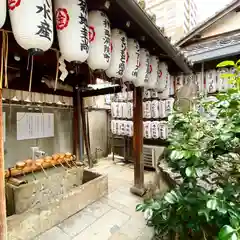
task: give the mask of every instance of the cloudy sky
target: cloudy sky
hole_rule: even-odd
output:
[[[204,20],[208,17],[212,15],[216,12],[223,8],[233,0],[195,0],[198,8],[199,17],[198,18],[198,22],[200,22]]]

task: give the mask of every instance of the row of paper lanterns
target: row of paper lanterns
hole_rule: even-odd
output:
[[[168,127],[168,123],[165,121],[144,121],[143,124],[143,135],[145,139],[159,139],[166,140],[168,137],[170,130]],[[133,135],[133,123],[132,121],[124,120],[112,120],[111,123],[111,129],[112,133],[117,135],[124,136],[132,137]]]
[[[143,104],[143,118],[150,119],[154,119],[165,118],[169,116],[172,113],[173,109],[174,102],[174,98],[170,98],[165,100],[160,100],[144,101]],[[111,114],[112,118],[123,119],[132,119],[133,117],[133,103],[131,102],[112,102],[111,105]]]
[[[160,62],[158,56],[151,56],[148,50],[140,47],[136,39],[128,38],[125,32],[119,29],[111,29],[111,24],[107,16],[104,12],[96,10],[88,12],[86,0],[54,0],[54,15],[51,0],[36,0],[32,1],[22,0],[8,0],[8,7],[13,34],[18,44],[24,49],[34,53],[39,51],[46,51],[51,48],[54,38],[54,22],[53,18],[55,16],[59,47],[62,56],[66,61],[80,63],[87,61],[89,66],[93,71],[98,70],[104,71],[109,78],[122,78],[124,81],[133,82],[136,86],[140,86],[163,91],[166,87],[166,83],[170,77],[166,63]],[[6,0],[0,0],[0,29],[3,25],[6,18]]]
[[[232,73],[236,70],[233,68],[222,68],[218,70],[214,69],[208,70],[207,71],[203,73],[199,72],[195,74],[187,76],[181,75],[175,77],[175,90],[179,89],[184,85],[188,83],[188,81],[195,81],[196,84],[199,92],[215,93],[216,92],[226,92],[226,91],[235,86],[231,83],[229,83],[229,79],[225,78],[224,78],[220,75],[228,73]]]

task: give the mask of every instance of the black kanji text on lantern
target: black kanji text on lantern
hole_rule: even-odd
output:
[[[41,6],[37,6],[36,5],[37,9],[36,13],[39,14],[43,14],[43,19],[37,27],[38,27],[38,32],[37,30],[36,35],[40,35],[38,36],[48,39],[50,41],[51,41],[52,29],[51,31],[50,25],[52,20],[51,15],[51,7],[48,1],[49,0],[45,0],[45,3]]]
[[[118,74],[121,76],[122,76],[125,70],[126,64],[126,52],[127,48],[126,37],[122,36],[124,37],[121,37],[121,56],[120,60],[119,69],[117,73]]]
[[[108,19],[105,18],[103,24],[104,22],[104,31],[105,35],[104,42],[104,57],[108,63],[110,60],[111,55],[110,50],[111,39],[110,32],[110,24],[108,20]]]

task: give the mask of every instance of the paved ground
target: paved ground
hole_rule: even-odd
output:
[[[110,160],[101,160],[94,169],[96,172],[108,174],[109,182],[109,194],[103,198],[84,209],[55,227],[46,232],[34,240],[113,240],[150,240],[152,236],[152,229],[145,226],[145,222],[141,213],[135,212],[135,207],[137,203],[141,202],[141,199],[131,194],[129,190],[133,182],[133,169],[132,165],[121,165],[115,164]],[[153,178],[153,172],[145,172],[145,183]]]

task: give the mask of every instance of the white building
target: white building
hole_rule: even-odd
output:
[[[160,27],[164,27],[165,32],[167,36],[171,37],[173,41],[177,41],[192,29],[196,25],[197,15],[197,7],[194,0],[145,0],[146,4],[146,11],[152,14],[156,14],[156,24]]]

